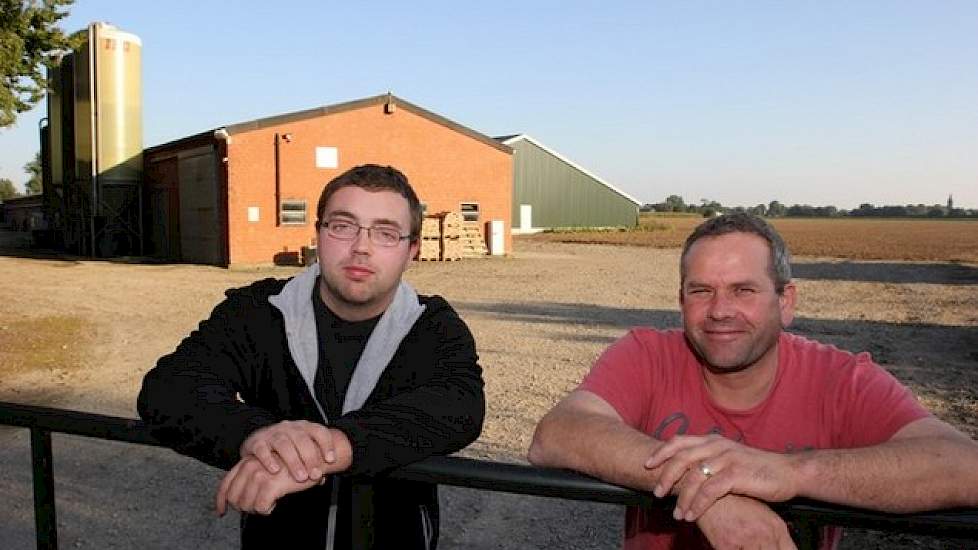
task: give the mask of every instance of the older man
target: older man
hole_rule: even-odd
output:
[[[854,355],[783,331],[793,319],[797,291],[790,277],[789,256],[782,238],[761,218],[736,213],[706,221],[690,235],[682,250],[679,298],[684,330],[634,329],[604,352],[579,387],[554,407],[540,422],[528,455],[534,464],[574,469],[615,483],[678,498],[673,514],[629,508],[626,518],[625,549],[718,547],[722,548],[793,548],[788,526],[765,504],[799,496],[877,510],[904,512],[959,505],[978,505],[978,444],[927,412],[905,387],[863,353]],[[833,547],[841,532],[826,531],[823,546]]]
[[[483,385],[472,334],[448,303],[438,296],[419,296],[401,277],[417,250],[422,206],[403,174],[391,167],[368,165],[349,170],[326,185],[317,207],[318,263],[288,280],[267,279],[230,292],[207,319],[145,377],[137,409],[158,438],[180,452],[229,471],[217,491],[216,506],[221,515],[229,505],[243,512],[241,526],[243,548],[351,548],[351,499],[356,498],[351,483],[373,484],[373,500],[363,503],[374,511],[371,533],[377,548],[432,549],[438,536],[438,503],[435,485],[385,479],[381,474],[409,463],[462,448],[479,436],[485,412]]]

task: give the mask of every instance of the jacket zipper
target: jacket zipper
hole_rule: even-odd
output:
[[[433,530],[427,507],[424,505],[419,505],[422,532],[424,539],[424,548],[427,550],[432,550],[432,540],[434,536]]]

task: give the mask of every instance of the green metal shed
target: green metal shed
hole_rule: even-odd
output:
[[[638,222],[639,201],[529,136],[525,134],[520,134],[495,138],[514,149],[513,233],[530,233],[552,228],[636,226]]]

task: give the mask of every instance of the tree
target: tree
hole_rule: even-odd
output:
[[[921,217],[926,216],[928,212],[928,207],[921,203],[914,205],[908,205],[908,213],[910,216]]]
[[[82,36],[68,37],[58,26],[58,22],[68,14],[66,9],[74,0],[0,0],[0,85],[0,129],[13,125],[18,114],[30,110],[42,97],[48,83],[41,69],[55,67],[59,61],[59,52],[69,50],[78,45]]]
[[[0,178],[0,200],[4,200],[17,197],[19,194],[14,186],[13,182],[6,178]]]
[[[665,200],[665,204],[669,207],[671,211],[676,212],[681,212],[685,210],[686,206],[681,196],[675,195],[669,195]]]
[[[31,195],[40,194],[43,192],[42,173],[40,158],[40,154],[38,151],[33,160],[24,165],[24,169],[31,177],[25,184],[25,195]]]
[[[769,203],[767,210],[767,216],[772,217],[778,217],[786,215],[787,208],[777,200],[774,200]]]
[[[813,214],[813,208],[808,205],[803,205],[795,204],[789,207],[788,207],[785,213],[786,216],[799,217],[811,217]]]

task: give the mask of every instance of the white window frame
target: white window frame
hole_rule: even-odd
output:
[[[307,201],[304,199],[282,199],[280,206],[279,217],[281,225],[307,225]]]
[[[478,202],[462,202],[460,205],[460,212],[463,222],[478,222],[480,217],[480,210]],[[475,207],[468,209],[465,207]]]

